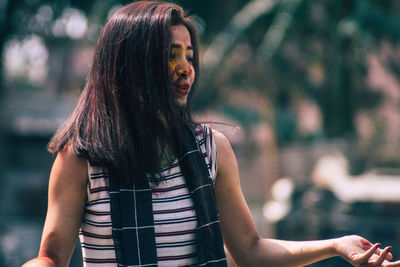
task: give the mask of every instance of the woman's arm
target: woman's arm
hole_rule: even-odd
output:
[[[215,187],[217,202],[220,214],[220,224],[225,243],[229,251],[239,266],[302,266],[334,256],[340,256],[356,266],[400,266],[400,262],[389,263],[387,260],[391,260],[390,247],[383,250],[378,249],[379,244],[373,245],[368,241],[358,236],[348,236],[335,239],[315,241],[287,241],[271,239],[261,239],[258,234],[248,207],[242,193],[239,180],[239,174],[236,159],[228,140],[220,133],[214,131],[214,139],[216,143],[218,155],[218,162],[217,177]],[[372,264],[367,264],[369,260]],[[385,265],[381,265],[383,261]]]
[[[46,266],[68,266],[74,248],[84,209],[86,200],[87,172],[87,164],[86,160],[80,158],[66,148],[63,151],[59,152],[56,158],[51,171],[49,183],[48,202],[48,208],[38,257],[26,263],[23,267]]]

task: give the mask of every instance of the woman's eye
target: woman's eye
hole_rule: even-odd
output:
[[[189,56],[190,57],[186,57],[186,59],[189,63],[193,63],[193,57]]]

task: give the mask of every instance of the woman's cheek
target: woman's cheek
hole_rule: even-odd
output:
[[[176,62],[174,61],[170,61],[168,62],[169,70],[171,75],[175,72],[176,68]]]
[[[190,70],[189,68],[190,72],[190,75],[192,79],[192,82],[194,82],[196,74],[193,66],[191,64],[190,66]]]

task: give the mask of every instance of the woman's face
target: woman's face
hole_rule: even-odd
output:
[[[170,54],[170,59],[168,63],[169,67],[169,71],[170,77],[172,84],[172,88],[171,88],[175,103],[179,107],[183,107],[187,101],[187,97],[195,79],[195,71],[193,65],[193,53],[194,53],[189,32],[184,25],[174,25],[171,27],[172,35],[172,42]]]

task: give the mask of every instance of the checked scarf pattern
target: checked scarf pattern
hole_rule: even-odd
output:
[[[154,233],[154,225],[152,209],[152,191],[148,183],[142,184],[135,184],[129,187],[120,185],[116,180],[110,178],[110,187],[112,230],[118,266],[157,266],[157,257]],[[183,173],[195,206],[197,216],[198,224],[196,231],[196,240],[199,262],[198,266],[213,266],[218,267],[227,266],[226,257],[224,251],[222,236],[219,224],[218,214],[214,190],[211,178],[197,141],[195,135],[192,130],[185,126],[178,129],[178,135],[183,144],[181,151],[178,151],[179,164]]]

